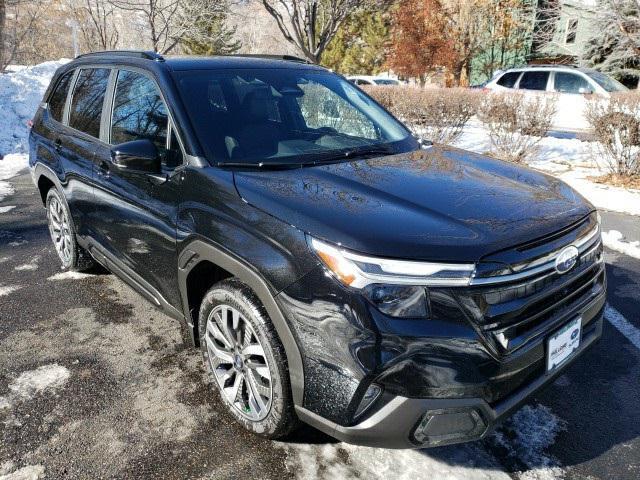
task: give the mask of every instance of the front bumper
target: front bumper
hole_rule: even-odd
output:
[[[604,297],[591,305],[590,309],[598,309],[597,315],[589,321],[583,335],[579,349],[561,366],[540,376],[495,404],[491,404],[480,398],[439,399],[411,398],[387,393],[375,403],[383,404],[363,421],[352,426],[344,426],[329,420],[300,406],[295,407],[299,417],[307,423],[342,441],[367,446],[389,448],[423,448],[477,440],[483,438],[538,391],[550,383],[601,337],[603,324]],[[421,426],[425,427],[422,434],[416,438],[416,431]]]

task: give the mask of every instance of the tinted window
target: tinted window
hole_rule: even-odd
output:
[[[166,149],[168,125],[168,116],[166,107],[160,95],[158,88],[153,80],[139,73],[121,70],[118,75],[114,100],[111,133],[111,144],[117,144],[140,139],[148,139],[154,142],[159,149]]]
[[[519,77],[522,72],[508,72],[503,75],[497,82],[497,84],[506,88],[513,88]]]
[[[549,72],[541,71],[531,71],[529,72],[525,72],[522,77],[519,84],[519,89],[523,89],[532,90],[542,91],[546,90],[547,82],[549,76]]]
[[[590,71],[586,72],[586,74],[608,92],[627,91],[627,87],[610,77],[600,72]]]
[[[415,148],[414,140],[406,129],[352,84],[334,74],[310,70],[228,69],[224,71],[204,71],[176,72],[179,88],[197,134],[211,158],[220,161],[255,163],[283,162],[292,163],[346,158],[345,151],[354,157],[362,150],[386,146],[391,153],[401,149]]]
[[[79,74],[73,94],[69,120],[69,125],[73,128],[86,133],[94,137],[99,138],[100,130],[100,123],[106,89],[110,73],[110,69],[82,69]]]
[[[592,93],[593,89],[587,80],[576,74],[560,72],[555,72],[555,91],[562,93],[571,93],[575,94],[582,93]],[[580,89],[584,89],[581,93]]]
[[[66,74],[61,78],[52,94],[51,95],[48,102],[48,106],[51,117],[60,122],[62,122],[63,114],[66,100],[70,82],[74,73],[72,70]]]

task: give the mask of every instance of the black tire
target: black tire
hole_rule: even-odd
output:
[[[73,221],[69,208],[63,196],[54,187],[47,192],[46,203],[47,220],[52,241],[57,254],[61,262],[63,270],[85,271],[93,268],[97,265],[90,254],[77,243]],[[62,227],[65,233],[65,245],[64,252],[58,248],[56,229],[56,224],[66,223],[66,225]],[[66,217],[63,221],[60,217],[62,215]],[[58,216],[58,220],[56,223],[56,216]]]
[[[235,279],[227,279],[213,286],[204,297],[199,312],[199,335],[201,348],[206,368],[214,386],[228,410],[245,429],[260,436],[271,439],[281,438],[295,429],[298,423],[292,399],[288,368],[284,348],[266,311],[254,292],[246,285]],[[227,398],[213,369],[212,360],[206,338],[207,332],[207,323],[213,312],[229,306],[238,311],[250,326],[263,349],[270,374],[271,394],[271,403],[265,418],[257,420],[247,419],[232,402]]]

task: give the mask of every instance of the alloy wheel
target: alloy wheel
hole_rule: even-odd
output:
[[[244,417],[252,421],[260,421],[268,415],[272,401],[272,390],[271,373],[264,349],[251,325],[237,309],[228,305],[218,305],[211,312],[207,320],[205,339],[211,368],[222,392],[228,402]]]
[[[62,262],[66,265],[71,262],[72,252],[72,240],[70,224],[66,209],[63,206],[60,201],[56,196],[52,196],[49,202],[48,217],[50,234],[56,250]]]

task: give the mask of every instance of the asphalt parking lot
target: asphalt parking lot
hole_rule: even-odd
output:
[[[223,409],[206,378],[199,352],[191,347],[179,324],[157,311],[115,277],[100,270],[88,275],[61,274],[46,228],[44,210],[27,174],[10,179],[16,191],[2,203],[16,207],[0,216],[0,479],[173,478],[217,479],[254,478],[448,478],[597,479],[638,480],[640,472],[640,260],[607,250],[609,305],[602,340],[493,435],[479,443],[420,451],[394,451],[370,449],[341,444],[309,428],[303,428],[285,442],[268,442],[244,432]],[[638,218],[603,213],[605,227],[639,228]]]

